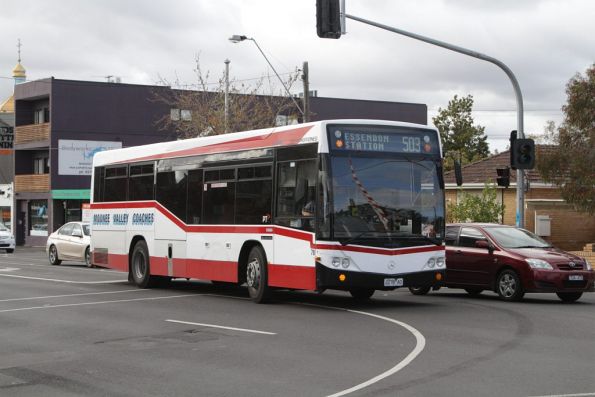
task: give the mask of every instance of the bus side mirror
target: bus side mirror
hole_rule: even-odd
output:
[[[454,162],[455,178],[457,186],[461,186],[463,183],[462,171],[461,164],[460,162],[455,160]]]

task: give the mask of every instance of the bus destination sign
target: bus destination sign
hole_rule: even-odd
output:
[[[329,142],[332,149],[336,151],[355,151],[378,152],[396,153],[413,154],[439,154],[439,148],[436,133],[430,130],[420,130],[413,133],[409,130],[407,133],[401,132],[397,129],[386,129],[382,131],[372,131],[362,128],[361,130],[352,128],[331,128]]]

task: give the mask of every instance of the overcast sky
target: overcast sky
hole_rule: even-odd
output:
[[[348,34],[336,41],[316,37],[315,0],[173,0],[167,1],[117,0],[29,0],[25,2],[3,2],[0,14],[0,32],[2,39],[0,58],[0,101],[9,96],[13,87],[11,72],[17,61],[17,38],[22,40],[22,63],[30,80],[53,76],[57,78],[104,81],[108,75],[118,76],[126,83],[153,84],[161,77],[189,84],[195,83],[193,71],[195,55],[200,54],[202,69],[210,71],[213,82],[222,76],[225,58],[230,59],[230,76],[239,80],[258,78],[272,72],[252,42],[232,43],[227,40],[232,34],[242,34],[256,39],[280,74],[293,72],[307,60],[309,64],[311,89],[318,90],[318,96],[423,103],[428,105],[429,119],[455,95],[473,95],[475,102],[473,115],[477,123],[486,127],[491,149],[506,150],[509,132],[516,127],[516,104],[513,89],[506,75],[495,65],[350,20],[346,21]],[[595,60],[595,1],[587,0],[347,0],[347,13],[474,50],[501,60],[515,73],[522,90],[525,107],[525,131],[529,134],[541,134],[547,120],[561,121],[560,109],[566,100],[565,85],[576,72],[583,73]],[[291,90],[297,94],[302,88],[299,81]]]

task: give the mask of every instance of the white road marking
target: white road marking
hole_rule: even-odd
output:
[[[136,292],[143,291],[143,289],[136,288],[138,289],[125,290],[119,291],[113,291],[95,292],[91,293],[69,294],[60,295],[44,296],[33,297],[19,298],[13,298],[0,300],[0,303],[3,302],[19,301],[30,300],[47,299],[67,297],[82,296],[93,295],[108,294],[112,294],[132,292]]]
[[[127,279],[103,280],[105,281],[78,281],[66,280],[46,278],[35,277],[27,276],[0,274],[0,277],[8,277],[26,279],[44,281],[48,281],[61,283],[76,284],[104,284],[124,282],[128,282]]]
[[[168,322],[176,323],[206,327],[217,328],[245,332],[254,333],[268,335],[276,335],[276,333],[269,332],[249,329],[240,328],[208,324],[191,322],[175,320],[169,319],[164,320]]]
[[[20,268],[7,267],[5,268],[0,268],[0,272],[8,272],[20,270]]]
[[[105,301],[91,302],[81,303],[65,304],[55,305],[49,305],[30,307],[11,309],[0,310],[0,313],[24,311],[42,309],[60,308],[65,307],[83,306],[104,304],[129,302],[144,301],[156,300],[171,299],[187,297],[195,297],[200,294],[188,294],[184,295],[167,296],[155,297],[142,298],[130,299],[117,300]]]
[[[346,395],[362,389],[380,381],[398,372],[409,364],[422,352],[425,347],[426,342],[425,338],[417,329],[406,323],[387,317],[367,312],[347,309],[336,307],[302,303],[298,303],[304,305],[346,311],[352,313],[373,317],[385,321],[396,324],[404,328],[408,331],[413,334],[416,340],[416,345],[412,351],[402,360],[398,364],[386,371],[364,382],[347,389],[338,392],[326,397],[337,397]]]
[[[553,395],[533,396],[534,397],[584,397],[595,396],[595,392],[590,392],[592,393],[587,393],[571,394]]]
[[[84,265],[73,267],[68,265],[56,266],[52,266],[48,263],[39,264],[33,263],[11,262],[0,261],[0,265],[11,265],[30,266],[41,267],[49,269],[71,270],[91,272],[103,272],[122,273],[122,271],[114,270],[103,268],[88,268]]]

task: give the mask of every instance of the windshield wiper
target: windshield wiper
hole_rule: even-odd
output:
[[[431,237],[423,235],[407,235],[405,236],[397,236],[397,238],[404,238],[413,240],[414,239],[419,239],[423,240],[428,241],[438,246],[442,246],[442,241],[438,239]]]

